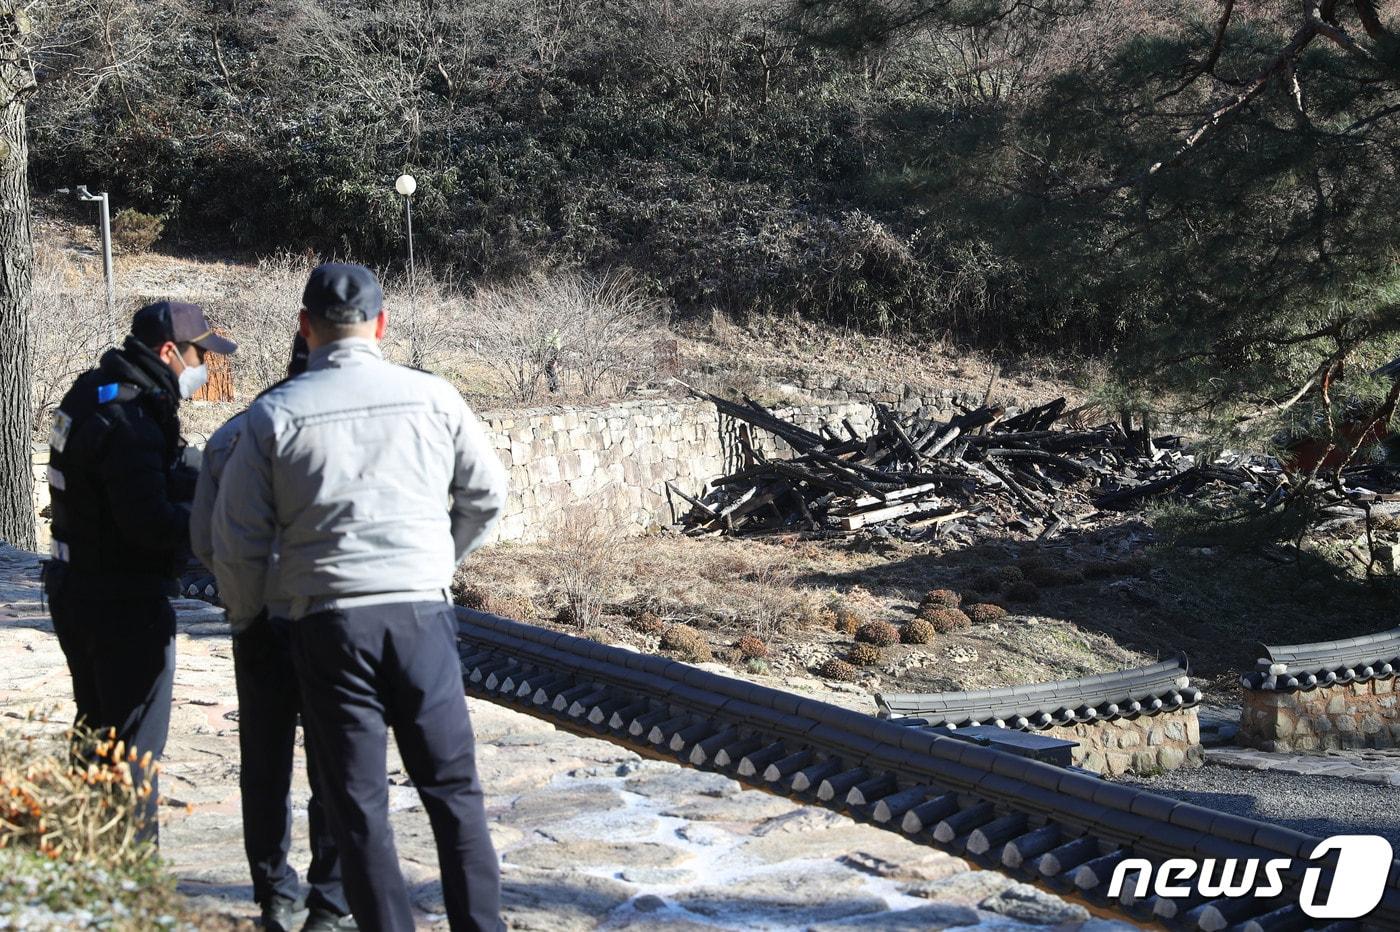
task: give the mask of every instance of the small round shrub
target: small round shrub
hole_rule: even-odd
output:
[[[948,589],[937,589],[927,592],[920,605],[930,605],[948,608],[958,608],[961,604],[961,596],[956,591]]]
[[[767,675],[771,672],[767,661],[759,658],[751,658],[745,662],[744,668],[748,674],[755,675]]]
[[[159,217],[143,213],[131,208],[127,208],[118,212],[111,220],[111,233],[112,241],[119,251],[125,253],[136,253],[148,251],[161,236],[164,230],[164,221]]]
[[[666,626],[664,621],[652,611],[645,611],[631,620],[631,625],[634,629],[643,634],[653,636],[661,634]]]
[[[745,634],[733,645],[743,659],[759,659],[768,656],[769,647],[763,640],[752,634]]]
[[[927,623],[937,633],[949,633],[966,630],[971,627],[971,620],[961,609],[937,608],[921,610],[918,617]]]
[[[899,638],[897,629],[892,625],[883,621],[868,621],[860,626],[854,634],[857,641],[881,647],[889,646],[898,643]]]
[[[919,645],[931,643],[934,638],[935,630],[930,622],[922,618],[914,618],[900,627],[899,634],[901,643],[912,645]]]
[[[1025,575],[1019,567],[1012,565],[1007,565],[997,569],[996,574],[1003,586],[1009,586],[1022,581],[1026,578]]]
[[[866,617],[857,610],[843,605],[836,610],[836,630],[848,636],[855,635],[858,629],[867,622]]]
[[[856,680],[858,672],[856,667],[845,661],[835,658],[826,661],[818,668],[817,673],[824,678],[844,682],[852,682]]]
[[[1005,593],[1007,600],[1025,603],[1036,602],[1040,597],[1040,590],[1035,584],[1028,581],[1022,581],[1009,586]]]
[[[849,663],[858,666],[865,666],[879,662],[882,653],[881,648],[873,644],[857,642],[849,650],[846,658]]]
[[[994,622],[1006,617],[1008,613],[1001,606],[989,603],[976,603],[965,607],[964,612],[973,624],[984,624]]]
[[[711,661],[713,655],[706,640],[699,633],[684,625],[675,624],[668,627],[662,632],[660,642],[662,648],[675,653],[680,659],[694,663]]]
[[[489,603],[489,596],[484,588],[477,586],[469,586],[458,590],[454,593],[457,604],[469,609],[479,611],[486,611]]]

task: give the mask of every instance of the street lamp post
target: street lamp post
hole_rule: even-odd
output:
[[[100,238],[102,247],[107,309],[110,314],[115,309],[115,285],[112,255],[110,214],[108,193],[104,192],[96,194],[91,193],[86,185],[79,185],[76,190],[77,198],[81,201],[98,203],[99,213]],[[69,188],[60,188],[57,193],[64,194],[70,193]]]
[[[417,185],[416,179],[411,174],[401,174],[395,182],[395,190],[404,198],[407,239],[407,253],[409,269],[410,287],[410,304],[416,315],[416,269],[414,255],[411,198],[416,191]]]

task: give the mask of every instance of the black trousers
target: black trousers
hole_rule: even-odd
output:
[[[102,732],[115,728],[117,738],[136,751],[138,759],[148,751],[157,762],[163,754],[169,729],[175,661],[175,615],[169,601],[163,594],[115,599],[94,596],[71,585],[55,585],[48,592],[51,616],[71,674],[77,713],[75,721]],[[158,842],[158,777],[151,773],[152,792],[142,812],[141,838]],[[138,781],[147,776],[133,766],[133,775]]]
[[[290,800],[297,721],[302,705],[292,658],[289,620],[263,618],[233,637],[234,666],[239,705],[240,785],[245,847],[257,903],[266,905],[275,894],[296,900],[300,894],[298,874],[288,861],[291,838],[292,809]],[[350,914],[342,887],[337,849],[322,804],[315,759],[308,746],[307,765],[312,791],[308,807],[311,859],[306,876],[311,888],[306,905],[342,915]]]
[[[292,624],[293,655],[302,686],[304,721],[323,781],[327,809],[340,848],[347,898],[360,928],[374,932],[412,932],[414,925],[412,907],[388,822],[387,735],[392,728],[401,757],[426,809],[434,834],[450,928],[456,932],[497,932],[501,930],[499,864],[488,832],[474,752],[474,739],[463,692],[454,613],[447,602],[386,604],[327,611],[305,617]]]

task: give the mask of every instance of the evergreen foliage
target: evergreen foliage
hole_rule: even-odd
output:
[[[1165,389],[1213,424],[1223,445],[1242,445],[1290,429],[1326,433],[1348,412],[1372,410],[1388,385],[1363,375],[1398,352],[1395,273],[1400,60],[1387,16],[1363,1],[1240,4],[1206,0],[804,0],[618,0],[586,7],[535,0],[447,3],[436,0],[47,0],[36,5],[45,81],[31,108],[36,188],[79,182],[112,188],[121,203],[166,218],[166,242],[222,241],[261,255],[280,247],[382,261],[400,254],[400,204],[390,185],[403,169],[421,177],[415,207],[421,252],[480,281],[557,266],[630,270],[643,285],[687,312],[796,310],[839,326],[946,333],[990,347],[1108,353],[1123,376],[1115,402],[1150,409]]]

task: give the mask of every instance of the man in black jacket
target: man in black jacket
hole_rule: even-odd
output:
[[[162,756],[168,730],[174,666],[174,614],[167,597],[177,594],[176,577],[188,552],[189,506],[197,473],[187,465],[177,413],[179,400],[191,397],[206,380],[205,352],[233,353],[237,345],[215,334],[197,305],[163,301],[139,309],[123,346],[106,352],[96,369],[80,375],[54,414],[50,440],[49,477],[53,542],[44,580],[54,625],[72,676],[78,721],[105,734],[111,728],[132,756],[135,781],[151,781],[143,815],[143,838],[157,840],[157,778],[148,765]]]

